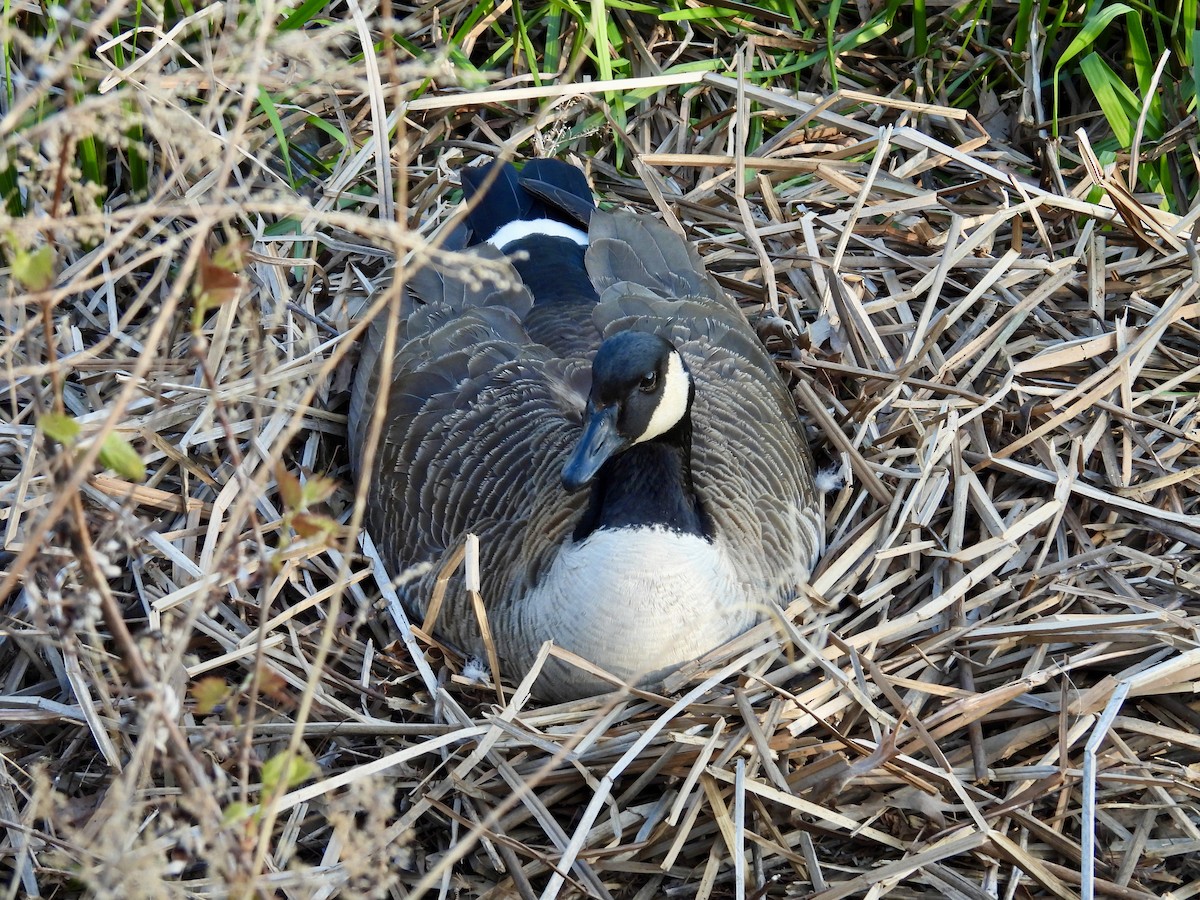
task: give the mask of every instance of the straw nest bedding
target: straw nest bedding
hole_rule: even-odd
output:
[[[307,200],[270,186],[271,151],[246,144],[266,163],[189,203],[182,183],[90,223],[92,241],[64,232],[53,311],[54,353],[47,351],[40,298],[10,289],[4,306],[0,513],[6,552],[0,698],[0,869],[9,894],[366,896],[817,897],[1186,897],[1200,895],[1198,561],[1200,313],[1192,216],[1175,219],[1134,196],[1078,142],[1078,167],[1031,181],[1032,162],[959,111],[877,97],[790,95],[699,73],[684,87],[651,84],[626,127],[639,180],[619,176],[612,152],[581,154],[601,98],[569,89],[458,99],[453,88],[425,95],[389,146],[406,174],[411,231],[394,227],[378,109],[357,109],[362,151],[345,154]],[[354,329],[369,298],[386,305],[390,258],[423,247],[458,202],[451,172],[504,143],[581,160],[604,203],[660,215],[696,242],[712,271],[741,300],[790,379],[825,474],[828,548],[806,592],[783,614],[677,675],[662,696],[619,694],[552,708],[462,677],[462,660],[404,619],[388,575],[344,533],[353,516],[342,417]],[[54,380],[87,438],[112,428],[127,438],[145,461],[148,478],[136,484],[58,447],[34,428]],[[209,252],[237,232],[248,237],[239,296],[206,313],[197,339],[188,325],[188,297]],[[747,156],[739,126],[749,114],[791,121],[777,138]],[[291,478],[337,477],[338,491],[303,510]],[[249,117],[242,136],[269,133],[267,122]]]

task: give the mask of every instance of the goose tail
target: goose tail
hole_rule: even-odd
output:
[[[472,234],[471,244],[490,242],[512,223],[549,221],[568,228],[586,230],[594,207],[591,190],[582,171],[560,160],[539,159],[528,161],[520,172],[510,163],[493,162],[481,167],[463,170],[461,176],[465,200],[473,203],[466,219]],[[550,226],[548,233],[558,230]]]

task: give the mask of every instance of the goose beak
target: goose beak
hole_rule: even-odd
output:
[[[575,491],[590,483],[604,463],[627,446],[628,441],[617,432],[618,405],[613,405],[594,410],[589,402],[589,417],[580,440],[562,472],[562,484],[568,491]]]

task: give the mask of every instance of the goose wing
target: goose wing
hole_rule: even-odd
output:
[[[625,328],[659,333],[672,342],[688,364],[697,387],[693,408],[693,476],[696,489],[714,523],[716,537],[731,555],[740,577],[766,599],[784,596],[806,580],[823,542],[823,524],[819,519],[809,451],[793,401],[774,364],[734,302],[705,273],[696,251],[658,221],[625,214],[594,214],[589,230],[588,270],[602,297],[594,317],[606,335]]]
[[[503,629],[514,605],[547,566],[587,498],[568,494],[560,485],[560,472],[579,431],[588,382],[587,361],[556,358],[529,338],[521,320],[533,302],[517,275],[497,253],[482,250],[501,270],[500,282],[484,280],[468,270],[422,270],[409,281],[390,384],[381,392],[378,372],[385,324],[375,323],[366,338],[352,398],[349,427],[352,453],[359,469],[369,417],[376,407],[384,417],[382,437],[368,477],[367,526],[396,574],[407,580],[406,602],[423,616],[443,557],[470,533],[480,536],[482,591],[493,627]],[[452,579],[438,622],[438,632],[467,652],[479,653],[478,627],[460,577]]]

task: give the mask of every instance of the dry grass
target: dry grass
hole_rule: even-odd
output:
[[[155,34],[138,62],[113,67],[111,89],[30,129],[3,120],[9,158],[21,162],[37,213],[2,224],[13,246],[54,245],[57,280],[40,294],[8,278],[0,314],[0,524],[4,565],[0,657],[0,871],[9,896],[711,896],[1190,897],[1199,895],[1200,457],[1200,261],[1190,239],[1200,208],[1181,218],[1158,211],[1074,138],[1075,170],[1044,169],[960,111],[855,90],[820,98],[699,72],[674,81],[639,71],[647,95],[623,124],[635,180],[616,167],[603,95],[556,82],[531,95],[521,78],[481,96],[448,85],[395,112],[431,70],[374,54],[381,23],[356,16],[316,34],[233,27],[202,11],[173,40]],[[387,579],[348,528],[316,533],[281,472],[347,478],[343,431],[348,359],[363,298],[380,294],[387,260],[419,248],[456,207],[455,169],[500,150],[578,158],[604,202],[658,214],[697,242],[711,269],[744,303],[791,378],[824,467],[844,483],[826,494],[829,550],[796,607],[676,676],[667,696],[617,694],[571,705],[539,708],[520,685],[504,703],[458,676],[462,662],[407,623]],[[134,109],[154,154],[148,194],[113,198],[102,216],[73,194],[67,152],[83,115],[117,118]],[[336,123],[355,142],[295,191],[287,184],[258,88],[287,93],[290,135],[309,113]],[[247,240],[239,294],[190,324],[193,292],[233,234]],[[111,430],[135,446],[149,473],[139,484],[96,466],[101,438]],[[57,408],[80,421],[83,437],[68,451],[37,431],[39,417]],[[764,146],[746,146],[750,115],[789,124]],[[353,496],[346,486],[315,509],[352,525]],[[80,39],[93,66],[101,62],[102,23]],[[57,82],[22,83],[30,107]],[[426,19],[403,25],[419,42]]]

